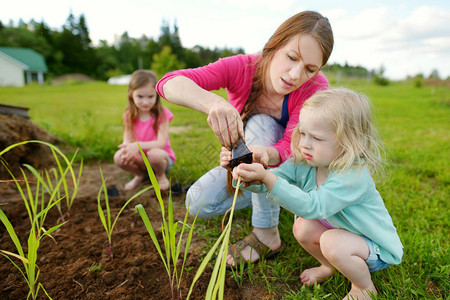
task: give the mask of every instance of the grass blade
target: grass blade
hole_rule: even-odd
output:
[[[25,257],[23,250],[23,249],[17,236],[12,225],[7,217],[1,209],[0,210],[0,219],[6,228],[13,242],[17,249],[20,256]]]

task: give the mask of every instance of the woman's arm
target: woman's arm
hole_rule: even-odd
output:
[[[239,137],[243,138],[244,134],[243,128],[243,124],[238,111],[223,98],[198,86],[195,82],[188,78],[183,76],[177,76],[170,79],[164,84],[163,89],[164,96],[169,102],[197,110],[208,115],[208,123],[222,145],[231,150],[232,145],[237,145]]]

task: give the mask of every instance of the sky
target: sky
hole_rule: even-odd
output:
[[[450,77],[450,0],[339,0],[151,0],[40,0],[3,1],[0,5],[0,21],[7,27],[11,20],[15,26],[21,18],[25,23],[33,19],[38,22],[43,21],[52,29],[61,30],[71,11],[76,18],[84,13],[91,38],[95,46],[100,39],[111,43],[126,31],[130,37],[138,38],[144,35],[156,39],[160,36],[161,25],[166,21],[172,29],[175,23],[179,29],[179,34],[183,47],[190,48],[199,45],[210,48],[218,47],[243,48],[247,54],[259,52],[278,26],[285,20],[298,12],[305,10],[318,11],[329,19],[333,30],[335,43],[329,62],[364,67],[370,70],[385,69],[384,75],[390,79],[396,80],[419,74],[428,77],[433,70],[437,70],[441,78]]]

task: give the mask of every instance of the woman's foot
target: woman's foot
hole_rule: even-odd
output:
[[[259,241],[266,246],[276,252],[282,245],[277,226],[272,228],[254,228],[253,232]],[[253,263],[257,261],[260,257],[260,254],[249,245],[240,251],[240,256],[243,261],[247,261]],[[235,266],[235,260],[233,255],[229,253],[227,257],[227,265]]]
[[[315,283],[319,284],[325,281],[333,275],[333,273],[334,269],[327,266],[322,265],[319,267],[317,267],[304,270],[301,274],[300,279],[301,277],[301,282],[305,285],[311,286]]]
[[[376,297],[377,293],[376,289],[373,285],[367,289],[362,290],[352,285],[352,289],[351,290],[343,299],[344,300],[351,300],[355,299],[362,300],[371,300],[375,295]]]
[[[124,190],[132,190],[136,188],[144,179],[146,177],[142,176],[135,176],[132,180],[127,183],[124,188],[126,189]]]

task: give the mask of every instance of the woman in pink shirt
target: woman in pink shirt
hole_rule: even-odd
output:
[[[194,109],[208,115],[208,123],[223,146],[231,151],[232,147],[237,145],[240,137],[245,140],[253,154],[253,160],[268,166],[277,166],[289,157],[291,134],[298,121],[299,112],[303,103],[317,91],[328,88],[328,81],[320,70],[327,62],[332,50],[334,41],[331,27],[327,18],[316,12],[306,11],[292,16],[279,27],[266,44],[260,55],[240,55],[224,58],[206,66],[194,69],[180,70],[166,74],[158,83],[156,87],[158,93],[170,102]],[[278,254],[283,247],[278,230],[279,207],[266,199],[266,194],[255,194],[244,191],[237,201],[236,209],[251,206],[253,232],[230,248],[229,254],[238,262],[241,255],[243,262],[256,262],[263,254],[267,258]],[[223,214],[230,208],[233,199],[227,188],[227,170],[219,166],[209,171],[190,187],[186,196],[186,205],[191,213],[204,219]],[[226,88],[228,96],[228,101],[209,91]]]

